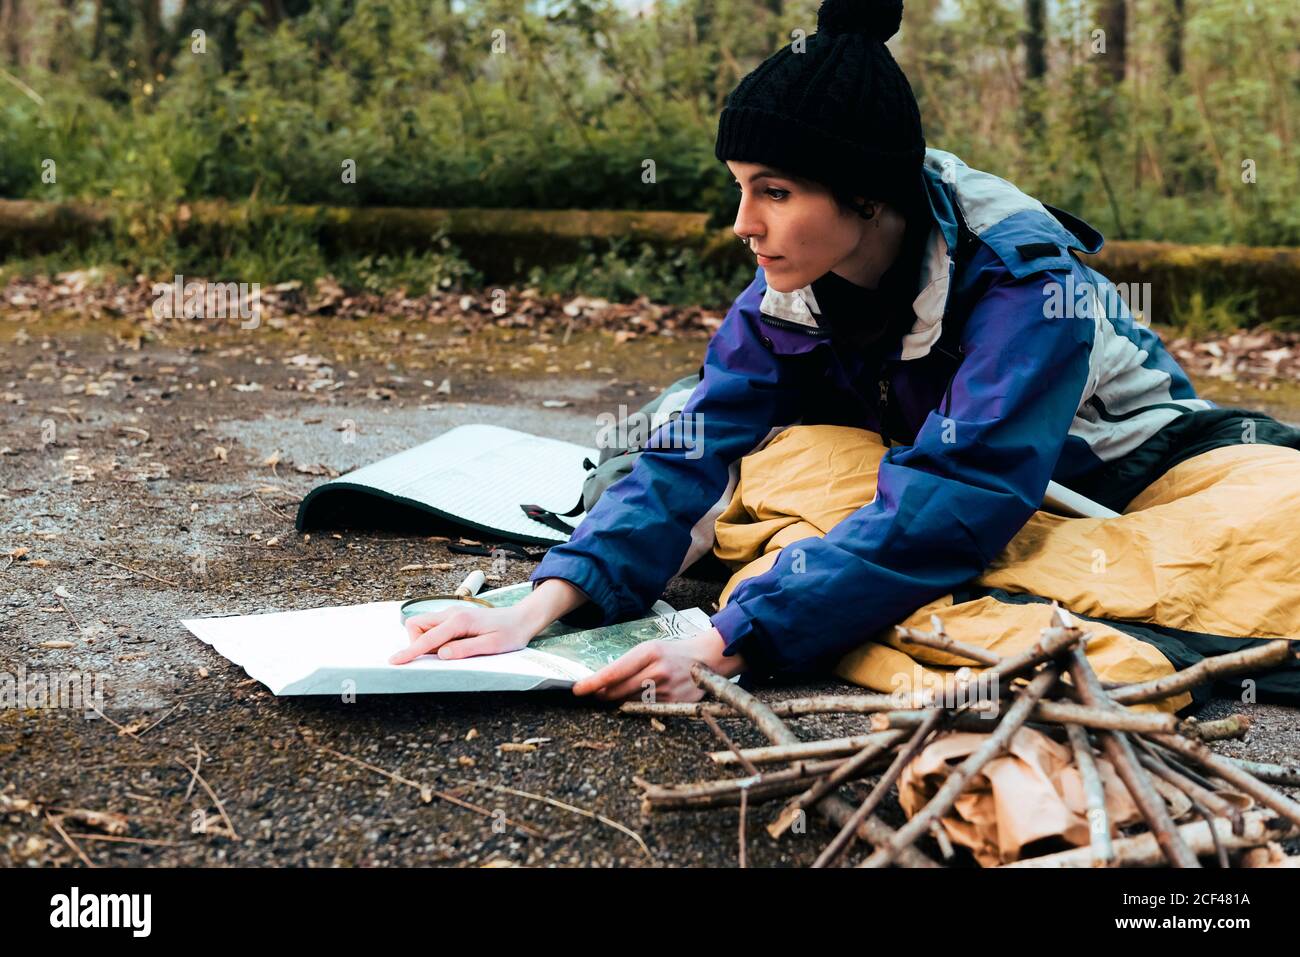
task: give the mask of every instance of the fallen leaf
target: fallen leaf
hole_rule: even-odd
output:
[[[118,736],[136,734],[148,727],[151,722],[150,716],[146,715],[142,715],[124,725],[118,732]]]
[[[315,463],[317,464],[306,465],[294,464],[294,470],[299,473],[318,476],[323,475],[331,477],[337,477],[340,473],[323,464]]]

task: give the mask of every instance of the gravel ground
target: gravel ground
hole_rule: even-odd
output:
[[[277,698],[185,631],[180,618],[393,599],[452,588],[487,559],[449,553],[442,541],[382,534],[297,534],[291,521],[298,500],[313,484],[467,422],[489,422],[590,444],[597,414],[625,402],[633,409],[701,361],[703,340],[642,340],[615,345],[609,333],[578,334],[563,342],[486,330],[471,341],[376,321],[319,322],[306,329],[154,328],[144,337],[131,322],[86,324],[61,315],[44,321],[0,324],[0,672],[103,674],[105,718],[86,719],[80,710],[0,709],[0,801],[121,813],[133,841],[98,841],[81,825],[67,828],[81,853],[99,865],[735,865],[739,819],[735,808],[641,818],[635,776],[666,784],[714,776],[705,754],[719,746],[702,722],[674,718],[657,725],[563,693],[373,696],[348,705],[332,699]],[[1220,700],[1203,709],[1202,718],[1247,710],[1255,723],[1247,739],[1215,745],[1222,753],[1274,762],[1300,763],[1300,717],[1293,709]],[[0,813],[0,865],[77,864],[79,858],[40,814]],[[833,833],[822,821],[774,843],[762,831],[767,812],[750,816],[748,851],[753,866],[809,865]],[[721,584],[677,578],[664,597],[676,606],[712,609]],[[796,732],[808,738],[862,732],[865,717],[824,716],[797,720]],[[771,699],[854,689],[830,680],[762,690]],[[721,724],[741,746],[767,743],[744,720],[726,719]],[[406,564],[452,563],[440,573],[398,573]],[[502,751],[499,744],[547,738],[535,751]],[[512,559],[507,580],[524,580],[534,564]],[[407,779],[401,783],[338,755],[347,755]],[[897,826],[904,818],[894,803],[881,816]],[[441,793],[422,803],[419,784]]]

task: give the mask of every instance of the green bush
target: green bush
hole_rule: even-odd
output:
[[[658,253],[650,244],[641,244],[634,252],[626,240],[614,239],[605,244],[583,241],[581,257],[569,264],[545,269],[535,266],[528,275],[528,285],[547,293],[577,293],[624,303],[644,295],[654,302],[675,305],[730,303],[752,278],[753,267],[711,269],[702,265],[694,250],[670,254]]]
[[[187,255],[163,227],[163,209],[178,202],[212,198],[310,204],[457,207],[693,210],[710,212],[714,226],[732,222],[737,205],[729,173],[712,155],[717,119],[726,91],[799,28],[812,32],[818,0],[668,0],[635,17],[614,0],[556,0],[544,6],[482,0],[453,5],[418,0],[285,0],[277,4],[189,0],[164,23],[155,48],[149,51],[136,4],[105,0],[106,29],[96,48],[93,18],[65,15],[66,4],[32,5],[23,61],[5,66],[14,82],[0,82],[0,195],[45,200],[112,198],[137,200],[157,210],[119,225],[120,259],[150,270]],[[1170,5],[1163,0],[1129,0],[1128,78],[1112,86],[1081,41],[1092,27],[1093,4],[1049,5],[1047,80],[1025,80],[1017,53],[1024,27],[1020,0],[909,2],[902,33],[890,44],[916,89],[928,141],[1094,223],[1108,238],[1271,245],[1300,244],[1300,165],[1294,160],[1300,88],[1286,70],[1294,60],[1291,0],[1254,0],[1249,17],[1227,0],[1187,5],[1182,74],[1170,75],[1162,57]],[[270,230],[251,234],[229,254],[307,270],[322,266],[296,238]],[[422,281],[431,267],[375,260],[361,271]],[[665,283],[678,267],[641,265],[641,279]],[[207,30],[207,52],[192,52],[190,29]],[[610,289],[628,285],[597,255]],[[41,180],[45,160],[56,162],[57,180]],[[355,162],[356,182],[343,182],[347,161]],[[1244,182],[1242,163],[1254,164],[1255,182]]]

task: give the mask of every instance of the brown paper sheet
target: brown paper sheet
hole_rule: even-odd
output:
[[[1090,843],[1083,784],[1070,749],[1032,728],[1021,728],[1012,738],[1007,752],[989,762],[971,781],[952,809],[939,820],[953,842],[970,848],[981,866],[996,866],[1019,859],[1027,847],[1031,856]],[[986,741],[988,736],[974,733],[952,733],[941,736],[922,750],[903,771],[898,782],[900,801],[909,818],[919,811],[943,785],[950,771]],[[1106,805],[1113,836],[1123,827],[1139,822],[1141,814],[1109,761],[1099,756],[1096,761],[1106,795]]]

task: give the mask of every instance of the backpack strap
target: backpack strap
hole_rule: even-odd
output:
[[[520,504],[521,508],[527,517],[550,527],[567,535],[572,535],[573,527],[563,522],[559,516],[573,517],[579,514],[584,510],[581,498],[577,505],[567,513],[556,513],[534,504]]]
[[[584,496],[580,495],[576,505],[564,513],[556,513],[535,504],[520,504],[521,508],[530,519],[535,520],[567,535],[572,533],[573,528],[559,519],[563,517],[574,517],[585,511],[584,502]],[[588,457],[584,457],[583,466],[589,473],[597,468]]]

